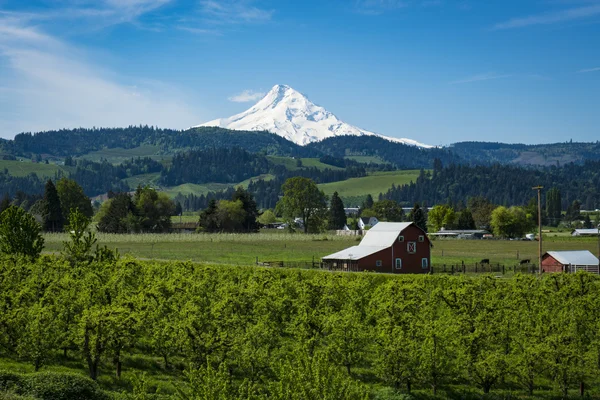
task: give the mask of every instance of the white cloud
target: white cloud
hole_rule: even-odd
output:
[[[519,18],[514,18],[504,22],[495,25],[494,29],[499,30],[519,28],[536,25],[546,25],[593,17],[594,16],[600,15],[600,4],[593,4],[593,5],[574,8],[553,12]]]
[[[201,0],[200,2],[202,15],[210,18],[209,22],[218,23],[227,23],[231,24],[248,23],[261,23],[268,22],[272,18],[274,11],[270,10],[262,9],[252,5],[253,0]]]
[[[102,70],[86,60],[78,49],[27,25],[19,25],[12,21],[0,18],[0,85],[3,89],[0,93],[0,136],[9,137],[22,131],[34,131],[64,128],[102,126],[111,127],[144,124],[173,128],[184,128],[194,125],[200,118],[181,99],[185,96],[176,89],[160,83],[149,83],[117,76]]]
[[[251,90],[245,90],[240,93],[232,96],[228,98],[229,101],[234,102],[241,103],[252,102],[257,101],[261,99],[265,96],[265,92],[255,92]]]
[[[512,75],[504,74],[498,74],[494,72],[484,73],[475,75],[465,78],[449,82],[449,84],[462,84],[475,82],[493,80],[505,78],[509,77]]]
[[[597,68],[580,69],[582,70],[577,71],[577,73],[585,73],[596,72],[600,72],[600,67],[595,67]]]
[[[210,29],[195,28],[191,27],[181,26],[176,28],[196,35],[219,36],[222,36],[222,33],[216,30]]]

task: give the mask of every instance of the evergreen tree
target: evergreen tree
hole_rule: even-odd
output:
[[[14,255],[26,256],[34,259],[38,258],[44,246],[44,239],[41,233],[41,228],[33,216],[19,207],[14,206],[10,206],[0,214],[0,253]]]
[[[336,230],[341,229],[346,225],[347,220],[343,203],[337,191],[333,193],[330,204],[328,220],[328,229],[332,230]]]
[[[199,224],[199,229],[205,232],[215,232],[218,230],[217,213],[217,203],[215,199],[211,199],[209,202],[208,207],[200,213]]]
[[[556,188],[551,188],[546,194],[546,214],[548,219],[548,223],[552,226],[557,226],[560,221],[561,217],[562,203],[560,190]]]
[[[63,213],[66,217],[64,222],[69,223],[69,217],[72,210],[77,210],[89,219],[93,216],[93,209],[90,198],[86,196],[82,188],[75,180],[69,179],[63,177],[57,182],[56,187],[60,201],[61,209]]]
[[[60,202],[60,199],[56,188],[52,180],[48,180],[45,186],[45,190],[43,200],[43,227],[46,232],[61,232],[64,224],[64,218]]]
[[[590,229],[592,228],[592,224],[591,220],[589,216],[590,215],[586,213],[584,220],[584,228],[586,229]]]
[[[256,202],[252,194],[243,188],[242,187],[238,187],[233,195],[232,199],[234,202],[239,200],[242,204],[243,209],[245,212],[245,216],[242,224],[244,232],[257,232],[260,228],[260,224],[257,220],[259,213]]]
[[[130,231],[131,223],[131,219],[134,215],[135,209],[131,197],[128,193],[118,193],[112,198],[105,202],[99,212],[100,218],[97,227],[98,231],[109,233],[127,233]]]
[[[373,207],[374,201],[371,195],[372,194],[368,194],[366,198],[363,202],[361,208],[362,209],[370,209]]]
[[[457,224],[457,228],[463,230],[471,230],[476,229],[475,222],[472,215],[471,211],[467,208],[460,212],[459,215]]]
[[[415,204],[410,214],[410,219],[420,228],[424,231],[427,232],[427,222],[425,214],[422,209],[417,202]]]

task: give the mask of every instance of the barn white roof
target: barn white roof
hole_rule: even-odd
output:
[[[561,263],[565,265],[571,265],[575,266],[584,265],[598,265],[598,258],[593,255],[590,251],[586,250],[580,251],[548,251],[547,253]]]
[[[359,246],[367,246],[382,247],[386,248],[391,246],[403,230],[413,223],[407,222],[402,223],[392,222],[380,222],[366,232],[366,233]]]
[[[377,246],[360,246],[354,246],[330,255],[323,257],[323,259],[344,260],[357,260],[385,249],[385,247]]]
[[[598,235],[599,231],[597,228],[593,228],[591,229],[576,229],[572,232],[575,233],[576,233],[580,235]]]
[[[354,246],[336,253],[323,257],[323,259],[344,260],[357,260],[380,251],[393,245],[395,241],[402,231],[413,223],[380,222],[365,233],[365,236],[358,246]]]

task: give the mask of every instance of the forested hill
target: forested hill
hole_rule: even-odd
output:
[[[346,156],[372,156],[377,157],[386,162],[393,164],[399,169],[431,168],[434,159],[439,159],[446,165],[452,163],[458,163],[462,160],[449,149],[441,148],[433,148],[429,149],[397,143],[375,136],[339,136],[326,139],[320,142],[315,142],[308,145],[306,147],[335,157],[342,158]]]
[[[569,142],[537,145],[511,144],[492,142],[458,142],[447,148],[467,163],[477,165],[490,165],[496,163],[504,164],[533,165],[543,166],[560,165],[571,163],[582,163],[589,160],[594,161],[600,160],[600,142],[591,143]]]
[[[417,202],[429,204],[454,204],[465,201],[470,197],[483,196],[498,205],[525,205],[535,194],[531,187],[541,185],[547,190],[554,187],[559,189],[562,195],[563,209],[575,200],[580,200],[583,209],[600,209],[600,161],[588,161],[582,165],[572,164],[536,169],[526,169],[518,167],[497,164],[492,166],[475,166],[451,165],[445,168],[435,168],[430,176],[424,171],[415,183],[391,188],[383,197],[407,204]]]
[[[233,131],[215,127],[203,127],[182,131],[143,126],[132,126],[125,128],[110,128],[76,129],[17,134],[14,140],[7,140],[0,143],[0,150],[6,155],[20,156],[29,158],[37,154],[56,157],[79,156],[98,150],[118,148],[131,149],[144,145],[158,146],[162,154],[172,154],[183,149],[230,148],[239,147],[251,152],[262,152],[269,154],[286,156],[319,157],[314,151],[295,144],[270,132],[251,131]]]

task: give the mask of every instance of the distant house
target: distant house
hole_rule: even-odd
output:
[[[491,233],[486,230],[449,230],[443,229],[437,232],[429,234],[430,236],[445,237],[450,237],[462,239],[482,239],[486,235]]]
[[[593,229],[576,229],[571,232],[571,235],[575,237],[576,236],[598,236],[599,229],[595,228],[591,228]]]
[[[379,222],[377,218],[375,217],[360,217],[358,221],[358,226],[360,230],[364,230],[368,228],[372,228],[374,226]]]
[[[425,232],[413,223],[402,223],[380,222],[367,231],[360,244],[322,258],[325,268],[352,271],[372,271],[390,273],[430,273],[430,257],[432,245]]]
[[[545,253],[542,257],[542,268],[544,272],[571,272],[586,271],[594,273],[599,273],[599,263],[598,258],[589,251],[584,250],[582,251],[550,251]]]

